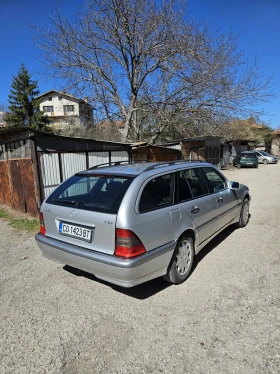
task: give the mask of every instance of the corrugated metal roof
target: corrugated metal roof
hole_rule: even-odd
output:
[[[176,151],[178,150],[174,149],[164,146],[158,145],[157,145],[143,145],[145,146],[133,147],[131,148],[134,149],[149,148],[156,148],[171,151],[169,150]]]
[[[26,127],[14,127],[12,128],[6,128],[0,131],[0,144],[6,143],[10,141],[17,141],[17,138],[23,139],[28,138],[35,136],[42,138],[46,138],[57,141],[59,140],[66,143],[72,141],[79,143],[87,143],[103,145],[107,145],[107,147],[117,145],[122,146],[125,148],[130,149],[130,144],[126,143],[115,142],[99,140],[84,138],[68,137],[47,133],[30,128]]]
[[[120,144],[128,147],[129,149],[130,145],[128,143],[114,142],[102,140],[98,140],[86,138],[78,138],[59,135],[56,135],[49,133],[37,130],[35,130],[29,127],[9,127],[11,128],[6,128],[2,130],[0,130],[0,141],[7,140],[10,138],[14,138],[18,135],[26,135],[26,137],[30,137],[34,135],[35,134],[51,138],[65,140],[73,139],[79,142],[86,141],[84,140],[97,143],[116,144]]]
[[[168,142],[161,144],[164,146],[169,145],[173,145],[178,144],[184,142],[198,141],[202,141],[208,139],[221,139],[221,137],[219,136],[198,136],[200,137],[195,137],[183,138]]]

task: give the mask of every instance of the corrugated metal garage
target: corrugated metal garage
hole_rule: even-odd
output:
[[[45,133],[27,128],[11,128],[0,131],[0,203],[6,204],[19,210],[37,216],[39,208],[43,200],[62,182],[77,172],[81,171],[93,166],[104,163],[109,163],[115,161],[128,161],[131,159],[130,152],[130,145],[121,143],[102,141],[98,141],[90,139],[74,138],[63,137]]]

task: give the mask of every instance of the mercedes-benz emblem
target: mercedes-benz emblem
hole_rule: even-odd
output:
[[[72,218],[76,216],[76,211],[74,210],[72,210],[70,214],[70,218],[71,216]]]

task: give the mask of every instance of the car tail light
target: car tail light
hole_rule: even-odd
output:
[[[46,231],[44,221],[43,213],[40,213],[39,217],[40,221],[40,234],[45,235],[46,233]]]
[[[139,238],[132,231],[123,229],[116,229],[116,241],[115,256],[118,256],[126,258],[136,257],[137,256],[146,253],[146,250],[143,244]]]

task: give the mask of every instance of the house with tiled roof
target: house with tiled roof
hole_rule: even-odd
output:
[[[0,128],[5,128],[6,126],[5,115],[8,114],[4,111],[1,111],[0,114]]]
[[[48,117],[50,122],[50,126],[58,129],[62,129],[69,126],[75,126],[77,127],[90,124],[93,124],[93,107],[88,102],[87,98],[81,99],[62,91],[51,90],[37,97],[41,100],[40,106],[40,110]]]

